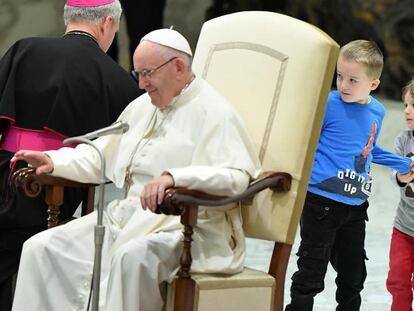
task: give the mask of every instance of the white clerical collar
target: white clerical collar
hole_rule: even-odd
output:
[[[160,112],[164,114],[169,112],[167,111],[171,110],[175,105],[176,107],[177,102],[181,102],[181,99],[185,96],[195,83],[194,81],[196,80],[198,81],[197,77],[193,74],[193,75],[190,81],[183,87],[178,95],[174,97],[171,101],[165,108],[161,110],[159,109]]]

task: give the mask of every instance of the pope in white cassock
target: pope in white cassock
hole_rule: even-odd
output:
[[[158,202],[162,201],[165,189],[174,186],[191,188],[218,195],[235,195],[245,190],[250,180],[259,174],[259,162],[253,145],[240,118],[229,103],[203,79],[194,76],[191,70],[191,50],[185,38],[174,30],[160,29],[147,34],[140,42],[133,57],[135,71],[139,79],[139,87],[147,92],[135,100],[124,110],[118,119],[129,124],[129,131],[122,135],[108,135],[95,141],[103,150],[107,163],[106,177],[126,193],[123,199],[111,201],[104,211],[104,223],[107,229],[104,239],[100,293],[100,310],[116,311],[123,310],[161,310],[164,304],[160,285],[172,280],[179,267],[182,242],[182,227],[178,217],[153,214]],[[14,311],[46,311],[86,310],[94,259],[94,227],[96,223],[96,212],[69,223],[37,234],[25,243],[19,269],[13,307]],[[205,272],[237,273],[241,271],[244,263],[245,244],[239,207],[233,204],[222,209],[199,208],[198,222],[194,229],[192,253],[193,259],[192,271]],[[75,149],[69,148],[46,152],[18,151],[12,161],[25,160],[37,169],[37,173],[47,173],[83,182],[100,183],[100,161],[97,152],[88,145],[80,144]]]

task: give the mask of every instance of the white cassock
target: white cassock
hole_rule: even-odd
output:
[[[106,229],[104,241],[100,290],[100,310],[116,311],[125,310],[138,311],[161,310],[163,305],[162,292],[159,285],[165,281],[170,282],[178,270],[182,244],[182,227],[178,217],[158,215],[141,208],[139,197],[142,189],[148,182],[166,172],[172,174],[176,185],[204,191],[212,194],[229,195],[240,193],[247,187],[250,179],[259,174],[259,163],[252,143],[241,120],[229,103],[202,79],[197,78],[162,112],[152,105],[147,94],[140,96],[127,107],[119,118],[130,125],[129,131],[122,135],[110,135],[94,141],[104,150],[107,165],[106,176],[119,188],[127,189],[125,179],[131,173],[131,184],[124,199],[111,201],[104,212],[104,222]],[[69,223],[37,234],[24,244],[12,311],[47,311],[86,310],[93,268],[94,248],[94,227],[97,217],[95,212]],[[216,208],[200,208],[198,222],[194,230],[192,249],[193,262],[191,271],[204,272],[237,273],[243,269],[245,246],[239,207],[232,205],[220,210]],[[76,149],[66,148],[48,152],[55,165],[53,175],[61,176],[83,182],[100,183],[100,160],[95,150],[89,146],[81,144]]]

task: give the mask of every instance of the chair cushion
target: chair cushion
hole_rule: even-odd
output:
[[[275,279],[266,273],[248,268],[244,268],[243,272],[234,275],[212,274],[193,274],[192,277],[196,283],[194,310],[203,311],[210,311],[208,310],[221,311],[235,310],[242,311],[249,311],[254,310],[256,311],[273,310],[273,294],[275,286]],[[172,310],[174,293],[174,283],[169,286],[168,295],[167,310]]]

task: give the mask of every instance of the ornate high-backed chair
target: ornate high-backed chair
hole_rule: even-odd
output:
[[[268,273],[257,271],[247,268],[240,274],[232,276],[198,274],[189,279],[188,267],[185,263],[189,255],[184,253],[181,280],[177,280],[170,292],[169,308],[174,304],[176,310],[282,310],[285,277],[288,261],[301,213],[308,181],[324,113],[327,96],[330,89],[338,53],[338,45],[327,35],[312,25],[284,15],[268,12],[248,11],[223,16],[204,23],[197,44],[193,65],[194,72],[204,78],[223,94],[239,111],[256,145],[264,171],[286,172],[291,175],[290,191],[265,190],[256,195],[253,201],[242,207],[244,230],[247,237],[276,241]],[[188,211],[199,205],[216,205],[217,202],[193,198],[187,194],[173,193],[169,199],[177,206],[187,206]],[[191,222],[191,213],[187,212],[183,222]]]
[[[235,197],[222,198],[184,189],[169,189],[159,212],[181,216],[184,227],[184,242],[180,271],[174,283],[169,286],[166,310],[282,310],[285,278],[288,261],[301,213],[328,93],[330,89],[338,52],[338,45],[327,35],[312,25],[284,15],[268,12],[251,11],[231,14],[208,21],[203,25],[198,42],[193,63],[193,70],[212,84],[235,106],[244,120],[255,143],[264,171],[270,171],[251,184],[245,193]],[[199,205],[216,206],[231,202],[241,202],[246,237],[275,241],[269,271],[256,271],[246,267],[242,273],[234,275],[191,274],[191,238],[193,227],[197,222],[197,209]],[[29,180],[47,186],[46,192],[53,193],[53,181],[34,175],[30,169],[15,174],[14,180],[18,188],[24,188],[28,193],[32,186]]]

